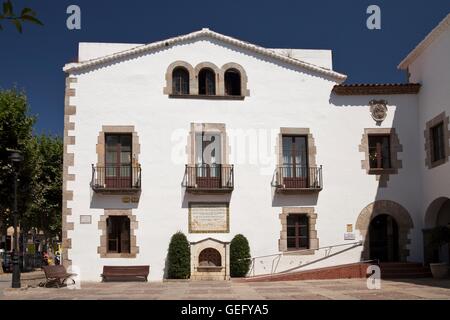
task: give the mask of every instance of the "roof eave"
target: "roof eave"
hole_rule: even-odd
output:
[[[189,40],[203,36],[208,36],[255,52],[295,65],[302,67],[308,70],[317,72],[324,75],[333,78],[337,83],[341,83],[348,79],[346,75],[312,64],[305,62],[279,54],[269,49],[265,48],[212,31],[205,28],[204,29],[187,34],[140,46],[127,50],[110,55],[90,60],[80,63],[71,63],[64,66],[63,71],[69,73],[67,72],[79,71],[84,69],[101,63],[105,63],[125,56],[170,46],[179,42]]]
[[[397,68],[401,70],[406,70],[412,62],[413,63],[417,59],[426,48],[450,26],[450,12],[422,41],[421,41],[401,62],[397,67]]]

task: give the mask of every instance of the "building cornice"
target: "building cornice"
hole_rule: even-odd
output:
[[[332,90],[335,94],[340,95],[382,95],[405,94],[417,94],[422,86],[416,83],[402,83],[400,84],[345,84],[335,85]]]

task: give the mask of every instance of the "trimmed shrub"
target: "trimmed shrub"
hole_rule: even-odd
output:
[[[169,246],[168,253],[168,279],[188,279],[190,276],[190,245],[186,237],[183,233],[179,231],[172,236]]]
[[[230,244],[230,273],[232,277],[245,277],[249,270],[251,262],[250,257],[251,257],[250,253],[250,249],[248,241],[242,234],[237,234],[232,240]],[[247,260],[241,260],[245,258]]]

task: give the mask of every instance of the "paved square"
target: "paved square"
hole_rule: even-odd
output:
[[[11,279],[11,274],[0,275],[0,300],[44,300],[48,299],[89,300],[105,299],[136,300],[213,300],[217,299],[236,300],[242,299],[249,300],[261,300],[265,299],[278,300],[406,300],[412,299],[417,300],[427,299],[450,300],[450,279],[441,280],[431,279],[382,280],[381,290],[367,290],[365,279],[320,280],[252,283],[233,280],[226,282],[200,281],[140,282],[114,282],[102,283],[82,282],[80,290],[71,290],[67,288],[42,288],[37,285],[44,279],[41,272],[22,275],[22,289],[10,289]]]

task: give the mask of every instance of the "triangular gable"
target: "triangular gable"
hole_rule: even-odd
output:
[[[346,75],[309,63],[290,57],[281,54],[272,50],[230,37],[204,28],[202,30],[156,42],[144,45],[138,46],[134,48],[109,55],[94,59],[78,63],[69,63],[64,66],[63,71],[68,73],[78,71],[101,64],[107,63],[134,55],[160,49],[186,41],[190,41],[205,37],[221,41],[225,43],[234,45],[274,59],[310,70],[334,79],[339,83],[343,82],[347,77]]]

